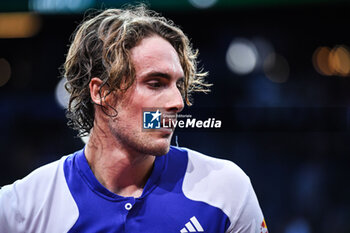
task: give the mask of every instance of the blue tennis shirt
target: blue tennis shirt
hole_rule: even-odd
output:
[[[171,147],[169,152],[165,155],[156,157],[153,169],[140,197],[125,197],[114,194],[101,185],[92,172],[84,154],[84,149],[37,169],[23,179],[3,187],[0,191],[0,233],[30,232],[37,233],[45,232],[50,233],[76,232],[91,233],[114,233],[118,232],[143,233],[177,233],[192,232],[223,233],[232,232],[263,233],[267,231],[262,212],[249,179],[245,173],[236,165],[230,161],[213,158],[185,148]]]

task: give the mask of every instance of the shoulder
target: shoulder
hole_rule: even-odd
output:
[[[204,182],[210,185],[210,187],[217,187],[221,189],[227,189],[235,195],[244,195],[245,192],[250,184],[250,179],[241,168],[231,161],[222,159],[215,158],[190,149],[186,149],[188,154],[188,161],[186,173],[185,177],[187,180],[187,182],[192,181],[197,184],[203,182]]]
[[[57,178],[61,176],[61,170],[64,161],[67,157],[63,157],[59,160],[55,161],[43,166],[38,168],[22,179],[18,180],[12,184],[7,187],[7,190],[14,192],[20,197],[25,198],[34,198],[39,194],[45,194],[49,189],[50,185],[52,185],[54,181],[57,181]]]
[[[246,227],[250,229],[257,228],[259,223],[263,221],[262,213],[249,178],[241,168],[231,161],[211,157],[189,149],[185,149],[188,155],[188,162],[183,184],[183,192],[188,198],[197,201],[201,201],[220,209],[229,217],[231,223],[229,228],[229,232],[234,229],[238,229],[242,230]]]
[[[24,198],[29,199],[35,198],[37,193],[43,193],[47,190],[47,186],[54,177],[58,175],[59,171],[59,168],[63,161],[65,157],[61,158],[61,159],[38,168],[25,177],[21,179],[16,181],[12,184],[2,187],[0,192],[1,196],[0,195],[2,202],[4,198],[20,199]],[[18,201],[20,200],[15,200]]]
[[[36,232],[43,232],[45,228],[53,224],[54,217],[59,217],[59,210],[63,209],[58,206],[61,205],[68,201],[68,202],[72,203],[72,199],[69,194],[69,190],[65,181],[63,166],[67,156],[61,157],[61,159],[38,168],[22,179],[17,181],[10,185],[5,186],[0,189],[0,206],[5,207],[0,209],[0,231],[3,230],[2,227],[13,232],[23,231]],[[56,214],[51,214],[56,211]]]
[[[191,175],[202,176],[209,176],[215,178],[219,176],[220,177],[223,175],[228,175],[227,179],[222,180],[222,182],[235,182],[240,181],[245,182],[249,182],[249,177],[245,174],[241,168],[231,161],[222,159],[215,158],[187,148],[183,148],[171,146],[170,150],[172,155],[170,158],[172,163],[183,164],[183,166],[187,167],[187,173],[191,173]]]

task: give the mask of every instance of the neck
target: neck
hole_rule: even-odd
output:
[[[140,154],[127,148],[121,146],[121,144],[115,141],[111,142],[111,136],[107,136],[99,133],[93,129],[91,132],[89,141],[85,149],[85,155],[91,169],[99,182],[110,191],[121,196],[130,196],[137,197],[141,196],[144,187],[151,173],[154,164],[155,156]]]

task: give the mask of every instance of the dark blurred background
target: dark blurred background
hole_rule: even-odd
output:
[[[178,24],[191,39],[192,44],[200,51],[200,65],[210,73],[208,81],[214,84],[211,94],[195,94],[194,107],[186,108],[186,112],[203,119],[213,117],[222,121],[222,129],[180,130],[176,133],[179,145],[197,150],[212,156],[232,160],[250,176],[265,216],[270,232],[293,233],[335,233],[350,232],[349,144],[350,102],[350,13],[350,6],[347,1],[335,0],[278,0],[261,1],[257,0],[175,0],[169,1],[149,0],[150,8],[158,11]],[[0,6],[0,186],[10,183],[27,175],[34,169],[83,147],[84,143],[75,132],[67,127],[64,108],[66,101],[59,70],[64,61],[71,35],[83,17],[87,9],[119,7],[129,1],[95,0],[1,0]]]

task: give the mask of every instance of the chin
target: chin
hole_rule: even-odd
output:
[[[157,132],[151,136],[147,141],[149,142],[145,143],[144,142],[145,149],[151,152],[150,154],[157,156],[159,156],[167,154],[169,152],[172,135],[172,133],[170,134],[166,134]]]
[[[168,153],[170,148],[170,141],[169,141],[166,139],[162,139],[163,142],[155,143],[152,149],[153,153],[150,154],[157,156],[161,156],[164,155]]]
[[[151,138],[147,140],[144,140],[141,142],[133,144],[132,147],[137,151],[142,154],[152,155],[157,156],[161,156],[167,154],[170,148],[170,138],[163,138],[151,139]]]

